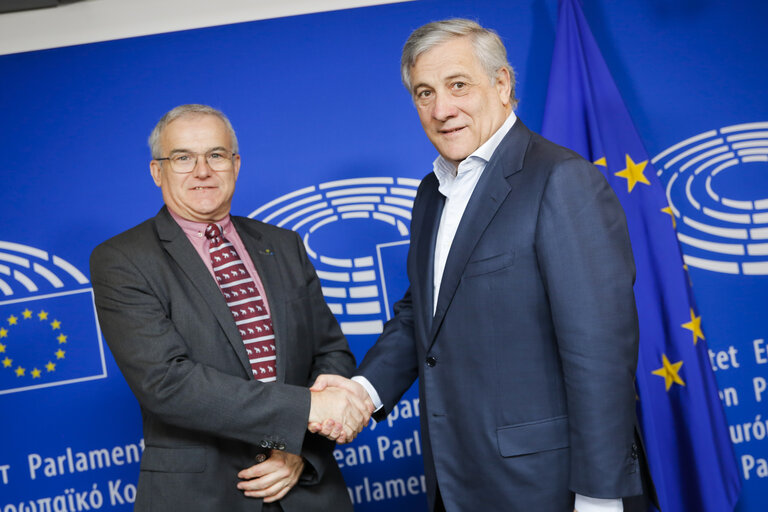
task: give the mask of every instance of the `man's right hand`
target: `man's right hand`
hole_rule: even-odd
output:
[[[344,381],[352,382],[356,387],[360,385],[339,376],[321,375],[311,389],[311,404],[308,422],[308,428],[311,432],[320,434],[339,443],[351,442],[368,423],[373,410],[373,406],[364,390],[365,400],[356,391],[350,391]],[[320,380],[326,377],[331,377],[330,381]],[[344,383],[344,388],[338,385]]]

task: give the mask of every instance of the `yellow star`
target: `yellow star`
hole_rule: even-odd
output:
[[[40,369],[34,368],[31,373],[32,377],[35,378],[40,378],[41,375],[41,371],[39,370]]]
[[[6,338],[8,334],[8,331],[4,328],[0,328],[0,338]]]
[[[22,313],[24,319],[28,319],[31,318],[33,312],[28,309],[25,309]]]
[[[696,317],[693,309],[690,309],[691,320],[680,326],[693,332],[693,340],[695,346],[699,338],[706,339],[701,328],[701,316]]]
[[[16,316],[12,315],[7,319],[9,325],[16,325],[17,323],[18,318]]]
[[[57,359],[63,359],[65,356],[65,351],[64,351],[60,349],[59,350],[55,352]]]
[[[12,364],[12,359],[11,359],[7,357],[2,361],[4,367],[7,368],[9,368]]]
[[[660,210],[661,212],[666,213],[671,216],[673,227],[673,229],[676,229],[676,220],[673,212],[671,208],[671,207],[668,206]]]
[[[4,353],[6,349],[6,345],[2,344],[0,344],[0,353]]]
[[[67,342],[67,336],[63,334],[60,334],[56,339],[58,340],[59,344],[62,344]]]
[[[39,320],[44,321],[42,320],[46,320],[48,316],[48,312],[41,310],[38,314]]]
[[[24,376],[26,369],[20,366],[18,366],[15,370],[17,377],[21,377]]]
[[[61,329],[60,328],[61,322],[55,319],[51,324],[53,330]]]
[[[665,354],[662,355],[663,361],[662,359],[663,366],[660,368],[652,372],[652,374],[664,377],[665,381],[666,390],[669,390],[673,382],[685,387],[685,383],[678,374],[679,370],[683,363],[683,360],[673,364],[670,362]]]
[[[607,162],[605,157],[603,157],[593,162],[594,165],[598,165],[600,166],[607,167]]]
[[[47,371],[50,372],[55,371],[55,369],[56,365],[50,361],[45,365]]]
[[[638,163],[633,162],[630,156],[626,153],[626,168],[614,174],[617,176],[628,179],[628,192],[632,192],[635,185],[639,182],[649,185],[651,184],[644,175],[644,170],[647,164],[648,160]]]

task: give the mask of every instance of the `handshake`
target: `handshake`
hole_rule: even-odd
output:
[[[308,421],[308,430],[313,433],[317,433],[341,444],[351,442],[363,429],[367,425],[374,410],[374,405],[366,390],[359,383],[338,375],[323,374],[318,377],[310,389],[311,395],[311,403]]]

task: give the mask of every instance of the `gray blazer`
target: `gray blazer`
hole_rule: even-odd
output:
[[[141,407],[146,448],[142,457],[135,511],[261,511],[263,501],[246,497],[236,488],[238,471],[253,465],[256,454],[273,448],[304,456],[307,468],[299,484],[280,502],[284,511],[353,510],[342,477],[332,455],[333,443],[306,431],[310,404],[309,386],[320,373],[349,375],[356,364],[341,331],[323,299],[319,282],[298,234],[246,218],[232,217],[232,222],[245,245],[262,280],[270,306],[277,347],[277,382],[265,384],[253,380],[244,345],[222,294],[194,247],[164,206],[157,216],[97,246],[91,257],[91,275],[100,325],[115,359]]]
[[[447,510],[564,511],[573,509],[573,493],[608,498],[642,494],[635,435],[635,396],[633,385],[638,345],[638,326],[633,292],[634,266],[624,214],[618,200],[599,171],[576,154],[533,134],[518,119],[490,159],[468,204],[450,250],[433,316],[433,265],[435,238],[444,202],[433,173],[421,182],[414,204],[407,268],[410,286],[374,347],[369,351],[358,370],[377,390],[389,411],[418,376],[421,423],[428,497],[431,510],[438,485]]]

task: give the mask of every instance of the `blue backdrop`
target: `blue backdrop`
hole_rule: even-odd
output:
[[[404,287],[402,264],[407,245],[410,204],[417,181],[430,170],[434,154],[399,78],[399,51],[411,30],[428,21],[453,16],[472,17],[500,32],[518,76],[519,116],[535,131],[541,126],[556,26],[556,1],[448,1],[416,2],[254,22],[0,57],[0,175],[6,180],[0,195],[3,218],[0,254],[0,511],[15,510],[21,502],[80,509],[84,499],[93,508],[129,508],[134,496],[142,438],[138,407],[99,335],[90,294],[88,259],[93,246],[155,214],[162,200],[149,175],[146,136],[163,112],[181,103],[208,103],[228,113],[238,133],[243,163],[232,211],[296,229],[305,239],[323,281],[327,299],[344,326],[356,355],[361,359]],[[744,484],[738,511],[762,511],[768,498],[768,455],[766,399],[768,272],[764,267],[768,201],[768,124],[768,105],[765,98],[768,6],[761,2],[615,2],[586,0],[583,11],[644,144],[668,188],[669,200],[679,212],[681,240]],[[365,432],[355,444],[336,451],[357,510],[422,510],[424,505],[416,395],[409,393],[389,421]],[[689,185],[682,165],[692,170],[731,151],[741,160],[714,172],[734,157],[727,157],[702,170]]]

